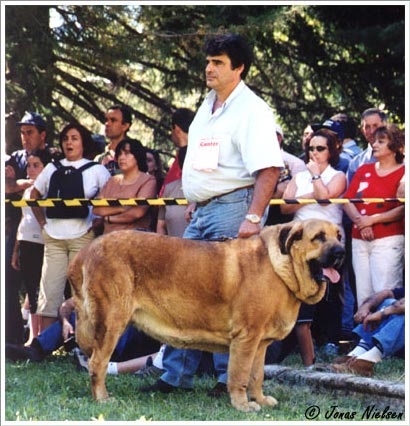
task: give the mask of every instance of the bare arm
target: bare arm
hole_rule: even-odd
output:
[[[255,182],[252,201],[248,211],[249,214],[256,214],[260,217],[262,217],[267,206],[272,196],[280,172],[280,168],[276,167],[270,167],[258,171]],[[238,236],[240,238],[247,238],[260,232],[260,224],[254,224],[245,219],[240,226]]]
[[[41,228],[43,228],[46,223],[46,220],[43,209],[40,207],[31,207],[33,213]],[[41,198],[41,195],[39,191],[35,188],[33,188],[30,193],[30,198],[36,200]]]
[[[313,192],[307,193],[297,197],[299,199],[326,199],[339,197],[345,189],[346,185],[346,176],[342,173],[337,173],[330,181],[327,185],[321,179],[313,180]],[[282,199],[295,199],[297,188],[295,178],[292,178],[284,192]],[[281,206],[281,212],[284,214],[293,214],[303,206],[303,204],[285,204]]]
[[[282,199],[295,199],[295,196],[297,188],[296,184],[295,177],[293,177],[285,189],[283,194]],[[298,204],[284,204],[280,205],[281,214],[294,214],[296,211],[302,207],[302,205]],[[309,193],[311,194],[306,194],[312,196],[313,196],[313,193]]]
[[[58,313],[60,321],[62,325],[62,330],[63,340],[67,340],[70,335],[74,334],[74,330],[70,322],[69,323],[69,319],[75,307],[73,298],[70,298],[66,300],[60,305]]]
[[[405,210],[404,204],[396,207],[392,209],[381,213],[377,213],[369,216],[365,215],[357,217],[355,222],[359,229],[361,229],[368,226],[372,226],[379,223],[392,222],[399,220],[404,216]]]
[[[383,290],[376,293],[367,298],[358,309],[358,310],[354,316],[355,323],[362,323],[366,316],[375,311],[378,306],[386,299],[390,298],[394,298],[394,294],[392,290]]]
[[[405,299],[403,298],[388,306],[376,312],[370,314],[365,318],[363,322],[363,326],[364,330],[368,330],[372,331],[377,328],[384,319],[389,316],[393,315],[397,315],[404,314],[405,310]]]
[[[168,234],[167,230],[166,221],[164,220],[158,219],[157,224],[156,232],[159,234],[163,235],[167,235]]]
[[[6,178],[5,183],[5,192],[6,194],[17,193],[21,193],[26,189],[30,187],[33,183],[33,180],[29,179],[22,179],[16,180],[8,178]]]
[[[149,211],[149,206],[117,206],[113,207],[93,207],[93,213],[99,216],[106,217],[110,216],[110,223],[123,224],[131,223],[144,216]],[[154,198],[156,193],[156,182],[153,178],[145,184],[138,192],[137,196],[140,198]]]
[[[6,165],[4,169],[5,181],[5,193],[8,194],[17,193],[21,193],[33,184],[33,181],[30,179],[20,179],[16,180],[16,173],[14,169],[11,165]]]
[[[400,198],[404,198],[405,196],[405,177],[406,175],[404,174],[402,179],[399,184],[396,195],[396,197]]]

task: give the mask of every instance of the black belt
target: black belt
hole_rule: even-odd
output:
[[[243,189],[253,188],[253,185],[249,185],[244,187],[238,188],[236,189],[223,194],[212,197],[204,201],[198,202],[196,202],[196,206],[199,207],[203,207],[209,204],[210,202],[229,194],[230,194]]]

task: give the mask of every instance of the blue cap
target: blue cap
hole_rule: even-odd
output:
[[[24,116],[23,116],[22,120],[16,123],[17,126],[26,125],[31,125],[38,126],[44,128],[48,127],[47,126],[46,122],[44,120],[41,115],[35,112],[30,112],[26,111]]]
[[[336,121],[331,119],[327,119],[324,123],[320,124],[312,124],[311,126],[314,131],[317,131],[323,129],[327,129],[337,134],[338,137],[340,141],[344,141],[344,130],[343,123],[339,121]]]

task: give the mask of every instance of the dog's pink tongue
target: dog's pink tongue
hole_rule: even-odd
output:
[[[325,268],[323,269],[323,273],[327,278],[328,276],[329,280],[333,283],[337,283],[340,279],[340,274],[333,268]]]

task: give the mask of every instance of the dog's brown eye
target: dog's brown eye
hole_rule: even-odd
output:
[[[316,240],[323,242],[327,241],[326,240],[325,233],[323,232],[319,232],[321,233],[316,234],[312,240],[312,242]]]
[[[338,233],[337,237],[338,241],[341,241],[342,239],[342,237],[340,233]]]

